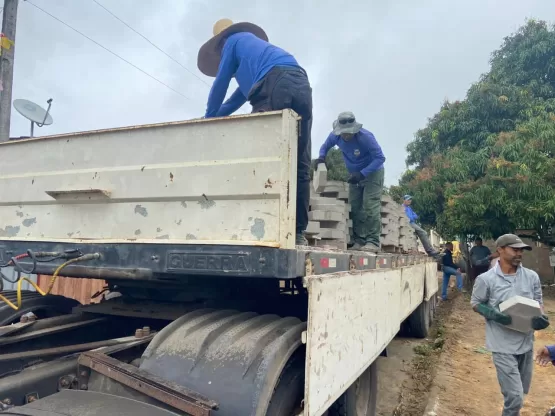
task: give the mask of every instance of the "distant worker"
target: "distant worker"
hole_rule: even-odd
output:
[[[353,223],[353,236],[354,244],[350,249],[377,253],[380,249],[381,219],[381,198],[384,181],[384,166],[385,158],[382,151],[373,134],[356,121],[355,115],[351,112],[342,112],[334,122],[332,131],[320,149],[319,158],[314,161],[315,170],[319,164],[324,163],[329,150],[336,145],[342,152],[346,167],[350,175],[348,181],[350,185],[349,200]]]
[[[403,206],[410,223],[410,225],[414,230],[420,241],[425,251],[429,256],[434,257],[439,256],[439,251],[435,250],[429,240],[427,232],[419,226],[416,222],[418,216],[413,210],[410,205],[412,204],[412,195],[405,195],[404,197]]]
[[[442,301],[448,301],[447,290],[449,285],[450,277],[455,274],[456,280],[457,289],[461,292],[463,291],[463,279],[461,271],[459,266],[454,263],[453,258],[453,243],[448,241],[445,245],[445,249],[441,260],[442,264],[443,275],[442,290]]]
[[[472,269],[470,275],[473,281],[481,274],[487,272],[489,269],[490,263],[493,258],[497,257],[497,254],[492,254],[489,248],[483,245],[483,240],[479,237],[477,237],[474,242],[474,246],[470,250],[470,258]]]
[[[307,227],[310,190],[312,104],[312,90],[306,72],[291,54],[269,43],[268,37],[262,28],[252,23],[234,23],[228,19],[220,19],[213,27],[213,37],[200,48],[198,56],[198,67],[202,73],[215,78],[208,100],[205,118],[227,116],[235,112],[248,100],[252,106],[252,112],[263,112],[275,110],[292,109],[301,117],[297,161],[296,241],[296,245],[309,245],[304,235]],[[232,77],[236,80],[239,87],[224,104],[224,101]]]
[[[475,282],[471,299],[471,304],[474,311],[485,317],[486,321],[486,348],[492,352],[493,362],[496,368],[498,381],[504,398],[503,416],[518,416],[523,405],[524,395],[528,394],[532,378],[534,356],[533,352],[534,330],[541,330],[549,327],[549,321],[546,315],[535,316],[531,320],[531,330],[525,333],[505,327],[512,323],[512,317],[499,311],[499,304],[515,296],[521,296],[536,300],[540,304],[543,314],[543,307],[541,283],[537,273],[521,266],[523,251],[533,249],[524,243],[519,237],[513,234],[505,234],[497,239],[496,244],[499,259],[493,268],[478,276]]]

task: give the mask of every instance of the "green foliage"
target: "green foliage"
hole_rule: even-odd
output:
[[[343,157],[342,152],[337,148],[332,148],[328,153],[326,159],[326,163],[328,171],[328,180],[347,181],[349,174],[346,168]],[[311,168],[311,178],[313,171],[311,166]]]
[[[415,138],[407,147],[407,165],[414,167],[406,171],[397,186],[391,188],[391,194],[398,198],[407,192],[414,196],[413,204],[423,223],[435,225],[444,236],[477,235],[492,237],[521,228],[536,229],[541,235],[549,224],[555,222],[555,84],[555,30],[544,22],[529,21],[514,34],[506,38],[500,49],[492,54],[491,70],[470,88],[464,101],[445,102],[438,113],[429,120],[427,126],[416,133]]]

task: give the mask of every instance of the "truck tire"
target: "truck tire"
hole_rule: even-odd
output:
[[[22,304],[19,310],[14,310],[5,303],[0,300],[0,326],[8,325],[19,321],[20,317],[32,311],[39,319],[63,315],[71,313],[72,309],[80,304],[78,301],[58,295],[51,295],[43,296],[36,292],[28,291],[22,291]],[[0,293],[13,303],[16,303],[16,291],[8,290]]]
[[[295,410],[300,408],[304,393],[304,384],[305,356],[304,351],[298,350],[289,360],[286,365],[281,374],[269,404],[266,416],[288,416],[299,414]]]
[[[376,416],[378,386],[378,380],[377,363],[375,360],[365,371],[347,390],[327,411],[323,416]]]
[[[408,316],[407,322],[409,329],[411,335],[417,338],[423,338],[427,337],[430,326],[431,318],[430,320],[431,314],[430,310],[432,301],[425,301],[425,299],[409,317]]]

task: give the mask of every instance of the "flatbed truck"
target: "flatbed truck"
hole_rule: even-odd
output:
[[[387,355],[387,346],[402,328],[415,336],[425,338],[434,316],[438,286],[436,263],[422,254],[376,254],[295,245],[296,154],[299,118],[293,111],[286,111],[111,129],[20,140],[0,144],[0,268],[13,267],[18,272],[57,276],[106,280],[108,286],[95,303],[84,305],[46,290],[22,291],[20,277],[15,290],[0,291],[0,414],[33,415],[166,415],[265,416],[376,415],[378,356]]]

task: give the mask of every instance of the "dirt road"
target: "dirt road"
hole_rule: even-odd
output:
[[[461,295],[452,301],[450,313],[444,317],[443,325],[445,329],[445,344],[437,364],[428,407],[425,414],[429,416],[459,415],[478,416],[500,416],[502,408],[502,399],[490,353],[484,349],[485,337],[484,319],[470,309],[468,295]],[[525,406],[521,413],[522,416],[543,416],[548,408],[555,404],[555,367],[542,368],[535,366],[531,390],[525,401]],[[555,324],[547,329],[536,333],[535,349],[549,343],[555,343]],[[555,297],[546,294],[544,301],[546,313],[551,316],[551,321],[555,323]]]
[[[398,337],[388,346],[389,358],[379,358],[378,365],[380,378],[379,383],[378,416],[448,416],[455,415],[478,416],[500,416],[502,408],[502,399],[490,353],[485,348],[485,324],[483,319],[470,308],[468,294],[461,295],[450,292],[450,301],[440,303],[436,322],[427,340],[420,340]],[[548,408],[555,405],[555,367],[542,368],[536,365],[530,393],[526,398],[522,416],[543,416]],[[555,291],[544,292],[545,312],[550,316],[552,324],[547,330],[536,332],[535,349],[546,344],[555,344]]]

